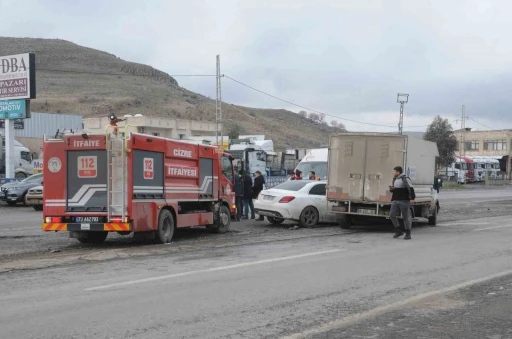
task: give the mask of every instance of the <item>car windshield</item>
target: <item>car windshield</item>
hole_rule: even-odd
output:
[[[298,191],[301,189],[311,181],[295,180],[291,180],[283,183],[272,188],[275,189],[285,190],[292,191]]]
[[[301,162],[297,167],[302,173],[302,178],[307,178],[308,175],[310,171],[314,171],[316,176],[317,176],[323,180],[327,180],[327,162]]]
[[[30,176],[27,178],[22,180],[21,182],[27,183],[31,183],[40,181],[42,178],[42,174],[38,174]]]

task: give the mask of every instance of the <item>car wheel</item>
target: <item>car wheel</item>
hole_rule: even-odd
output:
[[[15,206],[17,203],[18,202],[12,201],[7,201],[6,203],[10,206]]]
[[[319,213],[317,209],[311,206],[307,206],[302,212],[300,216],[299,222],[299,226],[308,228],[316,226],[319,220]]]
[[[281,218],[269,217],[268,215],[267,220],[270,224],[276,225],[281,224],[283,223],[285,219]]]
[[[43,206],[41,205],[33,205],[34,210],[37,211],[43,211]]]

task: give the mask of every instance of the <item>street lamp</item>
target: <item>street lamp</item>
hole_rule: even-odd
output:
[[[404,103],[405,105],[408,101],[409,94],[398,93],[397,96],[397,103],[401,104],[400,105],[400,117],[398,127],[400,136],[401,135],[403,134],[403,119]]]

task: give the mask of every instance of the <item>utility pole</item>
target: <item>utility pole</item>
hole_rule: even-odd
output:
[[[399,93],[397,95],[397,103],[400,103],[400,114],[398,128],[398,134],[401,135],[403,134],[403,122],[404,108],[404,104],[405,104],[408,102],[408,98],[409,94],[405,94]]]
[[[224,145],[223,141],[222,120],[222,114],[221,99],[222,101],[221,92],[221,84],[220,61],[220,55],[217,55],[216,58],[216,143],[219,147],[219,122],[221,125],[220,131],[222,150]]]
[[[462,109],[461,126],[461,142],[460,146],[459,151],[460,156],[465,156],[466,147],[465,142],[465,138],[466,128],[465,123],[467,118],[465,114],[465,105],[462,105]]]

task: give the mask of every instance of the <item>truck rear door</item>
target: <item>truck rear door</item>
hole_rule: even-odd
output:
[[[328,156],[328,197],[335,200],[362,200],[364,196],[364,180],[365,160],[366,138],[356,135],[344,134],[330,136]]]
[[[67,161],[66,210],[69,212],[107,212],[107,154],[106,150],[90,149],[92,150],[83,149],[85,150],[67,150]]]
[[[368,136],[366,140],[365,182],[364,187],[364,201],[385,201],[388,191],[393,179],[393,168],[397,166],[404,166],[405,161],[406,137],[398,136]]]

